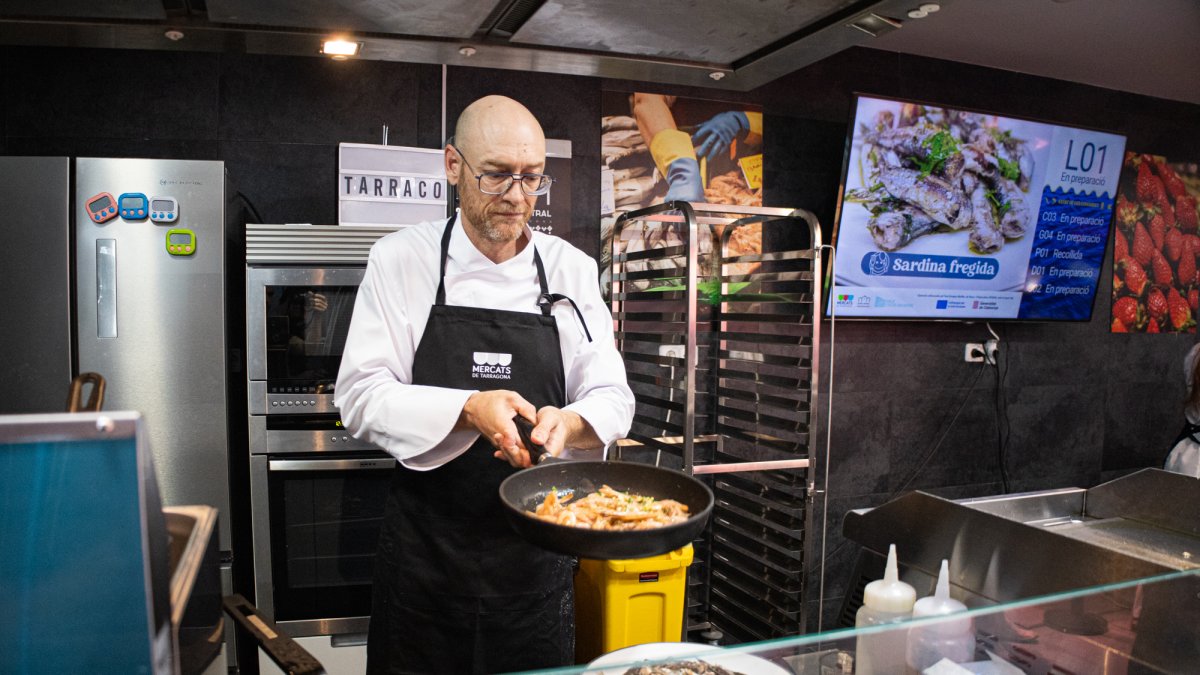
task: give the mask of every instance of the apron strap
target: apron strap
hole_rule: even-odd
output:
[[[540,255],[535,246],[534,253],[534,259],[541,292],[538,303],[544,316],[551,316],[552,305],[563,300],[567,300],[574,310],[589,342],[593,341],[583,317],[574,300],[562,294],[553,294],[549,292],[544,267]]]
[[[1181,431],[1172,444],[1172,448],[1181,441],[1185,439],[1190,439],[1194,442],[1200,443],[1200,438],[1196,437],[1200,432],[1200,424],[1193,424],[1189,421],[1186,420]]]
[[[538,304],[542,311],[543,316],[550,316],[552,303],[547,303],[546,298],[550,296],[544,266],[539,253],[535,246],[534,251],[534,259],[541,295],[540,293]]]
[[[583,316],[573,299],[562,294],[543,293],[539,301],[539,305],[542,309],[544,314],[549,315],[552,305],[556,303],[564,300],[568,301],[575,312],[589,342],[593,341]]]
[[[448,255],[448,249],[451,236],[452,230],[457,218],[457,211],[449,219],[444,230],[441,241],[441,247],[439,283],[436,294],[435,305],[445,305],[445,287],[444,280]]]

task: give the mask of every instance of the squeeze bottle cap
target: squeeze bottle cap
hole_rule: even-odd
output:
[[[916,596],[915,589],[910,585],[899,580],[896,552],[896,548],[893,543],[889,548],[884,578],[868,583],[864,590],[863,604],[872,610],[893,613],[912,613]]]
[[[965,604],[950,597],[949,590],[948,560],[942,559],[934,595],[917,600],[913,608],[913,618],[945,615],[968,610]],[[971,631],[971,620],[968,616],[959,619],[947,620],[929,627],[933,631],[945,634],[957,634]]]

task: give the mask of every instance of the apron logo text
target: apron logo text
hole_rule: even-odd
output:
[[[508,353],[474,352],[473,355],[472,378],[497,379],[511,379],[512,373],[512,355]]]

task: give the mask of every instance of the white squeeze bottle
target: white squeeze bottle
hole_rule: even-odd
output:
[[[856,627],[862,627],[906,621],[912,616],[916,593],[912,586],[899,580],[896,548],[893,543],[889,548],[884,578],[868,583],[864,590],[863,604],[856,614]],[[905,672],[905,662],[906,630],[894,629],[883,633],[858,636],[856,647],[856,675],[899,675]]]
[[[906,655],[907,664],[911,672],[920,673],[944,658],[957,663],[965,663],[973,660],[975,649],[975,637],[971,618],[965,616],[960,618],[947,618],[934,625],[912,628],[909,632]],[[951,598],[949,592],[948,560],[942,560],[934,595],[920,599],[914,604],[913,619],[964,612],[967,608],[963,603]]]

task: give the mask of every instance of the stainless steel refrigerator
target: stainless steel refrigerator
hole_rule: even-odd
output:
[[[134,410],[143,414],[164,504],[207,504],[220,509],[220,549],[230,551],[226,323],[226,174],[223,162],[131,159],[0,157],[0,232],[11,245],[0,248],[0,273],[9,292],[0,302],[5,324],[0,349],[4,379],[0,413],[63,411],[72,374],[95,371],[106,379],[104,410]]]

